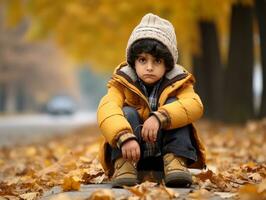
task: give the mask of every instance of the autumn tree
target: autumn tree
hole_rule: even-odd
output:
[[[262,67],[263,75],[263,89],[262,96],[260,113],[260,117],[266,117],[266,36],[266,1],[264,0],[255,0],[255,9],[257,17],[259,28],[260,47],[260,54]]]
[[[253,49],[253,42],[252,7],[248,5],[239,4],[235,4],[232,8],[230,31],[230,41],[228,61],[228,65],[226,69],[225,84],[225,94],[224,98],[225,102],[225,116],[224,120],[232,122],[243,122],[254,117],[253,100],[252,81],[254,60]]]
[[[225,37],[228,23],[226,19],[229,14],[227,9],[230,8],[230,1],[223,1],[218,8],[217,5],[217,1],[210,2],[206,1],[195,1],[195,10],[198,16],[196,20],[198,29],[199,43],[200,52],[194,55],[194,64],[193,68],[198,84],[196,84],[196,89],[199,93],[204,103],[205,107],[205,114],[204,116],[210,119],[218,120],[222,118],[223,114],[223,100],[224,92],[223,87],[224,81],[223,83],[224,76],[223,61],[221,51],[221,38]]]
[[[218,39],[215,23],[211,22],[203,21],[199,23],[201,32],[201,36],[202,40],[201,44],[202,48],[201,69],[203,72],[198,74],[205,77],[200,78],[202,86],[206,91],[203,97],[208,107],[206,109],[206,116],[213,119],[221,119],[222,113],[221,114],[223,105],[222,103],[223,93],[222,82],[224,77],[220,55]]]

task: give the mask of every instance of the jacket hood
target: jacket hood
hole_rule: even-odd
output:
[[[131,67],[125,62],[123,63],[122,63],[114,70],[114,74],[121,75],[125,77],[129,82],[133,82],[133,83],[137,81],[137,75],[134,69]],[[179,77],[185,77],[190,74],[187,70],[186,70],[180,65],[176,64],[172,70],[171,70],[165,74],[165,78],[169,81],[175,79]]]

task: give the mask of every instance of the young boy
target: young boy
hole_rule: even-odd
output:
[[[164,175],[164,181],[167,186],[178,187],[186,187],[191,185],[192,181],[191,174],[186,167],[205,168],[205,157],[204,148],[200,140],[192,123],[201,117],[203,112],[203,106],[199,97],[194,91],[193,84],[195,81],[193,76],[181,66],[176,64],[178,57],[174,27],[170,22],[153,14],[146,14],[142,19],[139,25],[135,27],[129,39],[127,46],[127,62],[119,65],[115,70],[111,80],[108,83],[108,92],[102,99],[98,108],[98,124],[105,139],[99,153],[99,159],[107,175],[113,177],[113,182],[114,186],[121,186],[125,185],[130,186],[138,183],[138,170],[153,169],[158,170],[158,163],[163,163]]]

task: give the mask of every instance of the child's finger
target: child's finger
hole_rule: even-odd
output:
[[[150,129],[148,132],[147,139],[149,143],[151,141],[152,133]]]
[[[135,149],[136,153],[136,160],[137,162],[140,158],[140,148],[137,148]]]
[[[153,130],[152,141],[152,142],[156,141],[156,136],[157,138],[156,132],[157,134],[156,130]]]
[[[126,152],[127,156],[127,160],[132,160],[132,158],[131,151],[129,150]]]
[[[148,139],[149,137],[149,142],[153,142],[154,138],[154,131],[153,130],[149,130],[149,134]]]
[[[122,157],[125,159],[127,159],[127,155],[125,150],[122,148]]]
[[[157,134],[155,133],[153,138],[153,142],[155,142],[157,139]]]
[[[157,132],[159,131],[155,130],[154,129],[153,139],[154,143],[157,139]]]
[[[143,140],[147,142],[147,130],[144,128],[142,131],[142,136]]]
[[[132,153],[132,160],[135,161],[137,160],[137,155],[135,149],[133,149],[131,153]]]
[[[149,129],[147,129],[147,135],[146,133],[147,137],[146,135],[147,139],[147,142],[151,141],[150,140],[151,130]]]

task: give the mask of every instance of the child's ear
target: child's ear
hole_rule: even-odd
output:
[[[174,67],[166,66],[166,72],[167,72],[171,71]]]
[[[171,68],[166,66],[165,65],[166,70],[165,73],[169,72],[170,70],[171,72]]]

